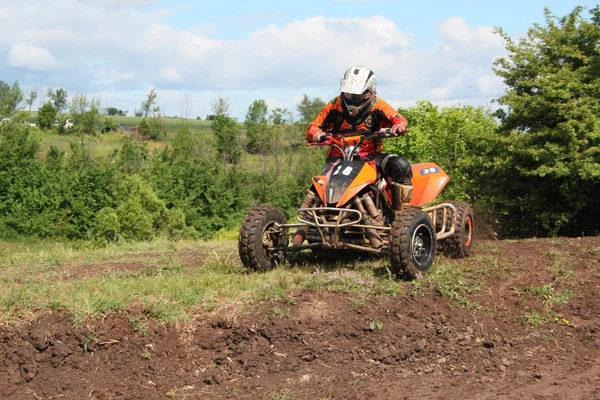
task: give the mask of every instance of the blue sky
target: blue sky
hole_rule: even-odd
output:
[[[103,107],[112,106],[133,112],[151,86],[157,89],[160,109],[168,115],[205,116],[210,113],[210,103],[222,96],[228,100],[232,114],[242,121],[251,101],[264,98],[270,106],[293,110],[303,94],[328,100],[338,93],[341,73],[352,64],[367,64],[374,70],[378,79],[378,94],[396,107],[409,105],[420,99],[427,99],[441,106],[456,104],[485,105],[502,94],[504,86],[491,69],[493,60],[505,54],[502,40],[492,32],[494,27],[501,27],[513,37],[522,36],[535,22],[544,23],[544,7],[548,6],[555,15],[562,16],[578,5],[594,8],[595,2],[558,0],[445,1],[344,0],[264,1],[68,0],[3,0],[0,4],[0,80],[11,83],[17,80],[24,89],[44,92],[49,88],[64,87],[71,96],[80,93],[99,98]]]
[[[171,1],[163,0],[156,3],[154,8],[167,7],[177,4],[185,11],[168,18],[169,23],[181,29],[191,29],[201,24],[215,24],[215,36],[225,38],[238,39],[248,35],[253,30],[269,24],[282,25],[316,15],[323,15],[329,17],[362,17],[376,15],[382,15],[395,21],[401,29],[421,39],[424,45],[429,45],[436,40],[435,26],[440,21],[452,16],[459,16],[465,19],[469,24],[499,26],[510,32],[524,31],[535,22],[544,22],[543,7],[549,7],[556,15],[563,15],[571,11],[578,5],[592,7],[598,4],[592,1],[538,0],[507,0],[503,1],[475,0],[400,1],[396,0],[351,0],[263,1],[229,2],[220,4],[216,2]]]

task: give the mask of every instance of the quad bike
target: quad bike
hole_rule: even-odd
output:
[[[413,164],[413,194],[409,207],[397,205],[397,196],[393,194],[391,180],[383,175],[374,161],[367,159],[360,148],[365,140],[392,137],[388,130],[374,132],[353,132],[354,136],[340,135],[328,136],[326,142],[309,145],[332,145],[340,150],[344,156],[326,174],[312,177],[312,185],[303,203],[296,213],[298,223],[288,223],[283,213],[272,205],[257,205],[250,210],[243,222],[239,233],[238,248],[241,261],[248,269],[263,271],[272,269],[283,259],[286,253],[310,249],[317,251],[348,249],[389,256],[392,272],[410,278],[420,278],[430,268],[434,260],[438,242],[447,254],[459,257],[470,256],[473,243],[473,214],[469,205],[464,202],[450,201],[427,207],[422,207],[434,201],[450,179],[436,163]],[[300,231],[304,234],[302,244],[290,244],[290,237]]]

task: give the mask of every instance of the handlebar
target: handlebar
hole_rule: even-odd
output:
[[[348,132],[349,133],[356,133],[356,137],[360,135],[360,138],[356,145],[357,146],[361,144],[367,140],[372,140],[378,138],[384,138],[397,137],[400,135],[392,134],[390,132],[390,128],[385,128],[378,131],[373,132],[366,130],[359,130]],[[319,142],[309,143],[309,146],[322,146],[331,145],[337,139],[345,139],[338,134],[333,136],[331,133],[326,133],[324,141]]]
[[[347,131],[333,135],[330,133],[325,135],[323,141],[319,142],[309,143],[309,146],[332,146],[337,149],[342,153],[345,160],[352,160],[355,155],[361,155],[361,146],[364,141],[382,138],[396,137],[399,135],[390,133],[390,128],[386,128],[381,130],[373,132],[365,130]],[[342,136],[342,133],[355,134],[354,136]],[[347,140],[351,138],[353,140]]]

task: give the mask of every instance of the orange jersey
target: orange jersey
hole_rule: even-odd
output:
[[[309,124],[306,133],[306,139],[310,142],[314,142],[314,136],[318,131],[328,132],[337,131],[333,133],[357,130],[368,130],[375,131],[390,127],[399,123],[408,121],[391,106],[381,98],[377,97],[369,113],[364,120],[354,127],[344,118],[344,112],[341,98],[338,96],[325,105],[314,121]],[[366,140],[360,148],[368,153],[380,152],[383,148],[383,143],[381,139]],[[340,157],[342,156],[339,150],[331,146],[327,153],[327,156]]]

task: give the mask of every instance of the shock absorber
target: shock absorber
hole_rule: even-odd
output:
[[[370,215],[377,225],[381,225],[381,215],[379,211],[375,205],[370,195],[369,194],[365,194],[361,199],[363,203]]]
[[[383,243],[377,234],[376,229],[372,228],[365,228],[365,236],[369,241],[372,247],[377,248],[381,248],[383,245]],[[374,225],[369,214],[365,208],[362,201],[357,196],[353,202],[357,208],[361,212],[362,216],[362,222],[366,225]]]
[[[308,230],[308,225],[303,225],[298,227],[297,228],[292,239],[292,243],[295,245],[302,245],[306,237]],[[300,207],[301,208],[310,208],[315,202],[315,193],[311,190],[307,190],[307,193]],[[304,212],[300,212],[300,215],[305,218],[306,214]]]

